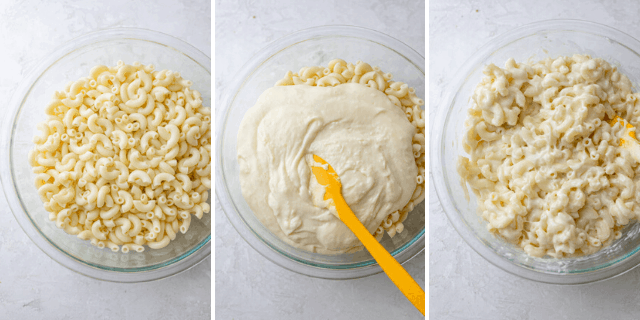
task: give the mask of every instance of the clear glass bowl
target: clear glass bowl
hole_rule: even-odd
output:
[[[393,74],[394,79],[405,82],[414,87],[418,96],[424,97],[425,89],[424,57],[400,41],[378,32],[363,28],[343,26],[326,26],[299,31],[274,42],[262,50],[245,65],[225,94],[226,99],[216,115],[216,194],[227,217],[243,238],[255,249],[264,256],[279,265],[293,271],[310,276],[333,279],[357,278],[381,272],[380,268],[366,250],[352,254],[326,255],[311,253],[288,245],[263,226],[255,216],[243,197],[240,188],[236,146],[239,125],[246,111],[253,106],[261,93],[272,86],[290,70],[296,71],[305,66],[325,65],[334,58],[340,58],[349,62],[364,61]],[[402,264],[424,249],[425,211],[424,202],[411,211],[405,223],[405,230],[391,239],[385,234],[382,244]]]
[[[488,232],[484,221],[476,212],[476,199],[470,191],[471,201],[466,201],[456,168],[457,156],[466,155],[461,144],[469,101],[475,87],[482,77],[482,68],[490,62],[502,67],[508,58],[513,57],[518,63],[530,58],[535,61],[550,57],[583,53],[602,58],[613,64],[636,85],[640,80],[640,42],[627,34],[606,26],[589,22],[573,20],[552,20],[525,25],[497,37],[476,52],[460,69],[451,84],[436,118],[431,132],[430,149],[432,177],[438,197],[452,225],[472,248],[491,263],[513,274],[536,281],[560,284],[572,284],[587,283],[612,277],[628,271],[640,262],[640,224],[634,223],[623,230],[623,236],[608,247],[595,254],[577,258],[554,259],[529,257],[518,247],[508,243]],[[634,92],[639,89],[634,85]]]
[[[192,81],[194,89],[200,91],[205,105],[211,106],[211,83],[210,58],[189,44],[165,34],[141,29],[121,28],[94,32],[75,39],[50,54],[34,68],[30,76],[23,81],[13,96],[9,113],[3,121],[0,157],[2,161],[0,176],[5,195],[16,220],[34,243],[55,261],[72,270],[97,279],[120,282],[137,282],[153,280],[166,277],[190,268],[211,254],[211,215],[206,213],[201,220],[193,219],[187,234],[181,234],[165,248],[158,250],[147,249],[143,252],[115,253],[108,249],[99,249],[82,240],[59,229],[49,219],[34,185],[34,175],[27,160],[28,151],[33,148],[32,138],[39,132],[35,125],[45,119],[45,107],[55,91],[62,90],[67,83],[87,75],[92,67],[99,64],[114,65],[119,59],[129,64],[138,61],[144,64],[153,63],[158,70],[168,69],[180,72],[183,77]]]

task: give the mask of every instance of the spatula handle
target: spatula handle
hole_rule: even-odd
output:
[[[382,268],[387,275],[412,304],[425,316],[425,292],[415,281],[402,266],[371,234],[358,219],[346,203],[342,196],[333,194],[333,197],[336,208],[340,218],[358,238]]]

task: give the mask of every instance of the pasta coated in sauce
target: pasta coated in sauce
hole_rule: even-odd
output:
[[[632,92],[632,86],[628,78],[603,59],[577,54],[526,64],[509,59],[503,69],[492,64],[485,67],[484,76],[474,91],[467,117],[463,146],[469,157],[459,157],[458,170],[463,184],[468,184],[477,197],[477,209],[490,231],[519,246],[528,254],[536,257],[549,256],[561,258],[595,253],[621,236],[620,229],[632,220],[640,217],[640,196],[638,192],[640,167],[634,158],[619,144],[625,125],[609,123],[616,115],[635,126],[640,125],[640,94]]]

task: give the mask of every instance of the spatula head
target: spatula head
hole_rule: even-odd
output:
[[[618,122],[624,129],[623,135],[620,139],[620,147],[626,149],[637,162],[640,162],[640,142],[638,142],[634,128],[635,127],[623,119],[617,116],[616,116],[609,122],[612,127]]]
[[[628,123],[623,119],[618,116],[616,116],[609,122],[611,126],[615,125],[616,122],[621,124],[621,125],[625,127],[625,134],[634,139],[637,140],[637,139],[635,131],[630,130],[634,128],[630,123]],[[621,145],[623,145],[625,141],[621,139]]]
[[[323,159],[316,155],[313,155],[313,162],[311,163],[311,167],[312,171],[315,176],[318,183],[326,187],[326,191],[325,193],[324,200],[329,200],[327,199],[333,198],[333,194],[338,195],[341,193],[341,185],[340,178],[332,167]]]

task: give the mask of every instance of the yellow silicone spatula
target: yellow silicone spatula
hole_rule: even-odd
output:
[[[341,194],[341,183],[337,174],[331,166],[324,160],[317,155],[313,155],[314,163],[311,164],[311,169],[319,184],[324,185],[326,189],[324,200],[332,199],[340,219],[356,236],[379,264],[387,275],[412,304],[425,316],[425,292],[406,271],[393,257],[371,234],[353,213]]]
[[[636,160],[636,161],[640,162],[640,144],[637,139],[635,131],[631,130],[635,127],[621,118],[617,116],[609,122],[612,127],[616,122],[621,124],[625,128],[624,137],[620,139],[620,146],[625,149],[627,149]]]

